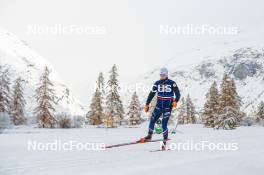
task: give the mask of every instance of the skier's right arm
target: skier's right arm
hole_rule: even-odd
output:
[[[152,88],[152,89],[149,94],[146,102],[146,105],[149,105],[151,102],[157,91],[157,83],[155,83]]]

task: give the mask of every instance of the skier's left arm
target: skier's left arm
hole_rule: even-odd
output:
[[[174,81],[173,86],[173,91],[175,95],[174,101],[175,100],[177,103],[180,99],[181,95],[178,87],[176,83]]]

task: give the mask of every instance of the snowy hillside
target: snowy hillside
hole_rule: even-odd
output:
[[[11,79],[13,80],[20,76],[21,76],[25,83],[24,82],[26,101],[27,99],[26,111],[28,116],[31,116],[33,110],[35,106],[35,101],[33,97],[35,88],[41,74],[43,72],[44,66],[48,66],[52,71],[50,77],[53,82],[55,86],[55,90],[57,98],[56,100],[57,102],[56,112],[67,112],[73,115],[77,115],[85,113],[84,109],[80,102],[74,97],[70,91],[57,74],[53,67],[43,58],[39,54],[34,51],[25,43],[17,38],[16,36],[5,30],[0,28],[0,64],[5,64],[9,66],[11,70]]]
[[[181,55],[177,58],[183,59],[187,57],[190,57],[194,59],[199,58],[204,58],[208,61],[204,61],[190,65],[177,65],[177,59],[168,60],[165,65],[170,69],[170,78],[176,81],[183,95],[185,96],[189,93],[197,107],[200,109],[203,107],[205,100],[205,95],[214,80],[220,85],[224,72],[228,73],[235,79],[239,95],[242,97],[244,104],[242,109],[247,112],[251,112],[264,98],[264,47],[244,47],[237,49],[229,50],[224,52],[222,48],[215,49],[211,52],[207,52],[203,50],[198,50]],[[159,72],[159,68],[156,68],[148,73],[144,80],[150,84],[158,78]]]

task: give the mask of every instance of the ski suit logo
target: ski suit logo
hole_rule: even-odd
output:
[[[172,92],[172,90],[171,85],[169,85],[159,84],[158,86],[154,85],[157,87],[158,92]]]

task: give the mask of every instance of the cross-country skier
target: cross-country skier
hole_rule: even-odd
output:
[[[151,141],[154,128],[155,124],[160,117],[161,116],[163,116],[162,120],[163,138],[163,145],[162,149],[165,149],[167,138],[168,140],[168,130],[167,126],[171,113],[172,109],[177,107],[177,102],[179,101],[180,97],[180,92],[176,83],[172,80],[168,79],[168,70],[165,68],[161,68],[160,71],[160,80],[156,81],[152,88],[152,89],[148,96],[145,107],[144,106],[144,111],[147,112],[149,111],[149,105],[153,98],[156,94],[157,92],[157,103],[155,108],[152,114],[151,119],[149,124],[149,128],[148,135],[142,139],[144,140],[142,141]]]

